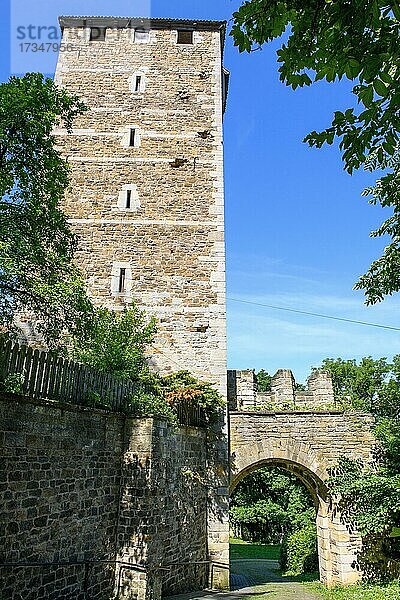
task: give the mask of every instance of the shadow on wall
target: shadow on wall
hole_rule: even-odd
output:
[[[26,599],[35,591],[35,598],[61,597],[66,600],[133,598],[139,600],[206,587],[208,582],[208,550],[207,527],[208,482],[206,478],[207,455],[205,430],[187,427],[175,427],[150,419],[131,419],[115,413],[46,401],[33,401],[17,396],[0,396],[0,440],[4,456],[0,466],[0,501],[8,517],[0,529],[0,567],[3,599]]]
[[[120,598],[129,598],[134,588],[139,598],[145,598],[152,594],[154,598],[204,588],[208,585],[207,509],[208,497],[206,434],[204,430],[186,427],[175,428],[160,421],[127,419],[126,448],[124,455],[123,482],[119,520],[118,559],[123,563],[133,563],[146,565],[146,574],[123,571],[120,581]]]

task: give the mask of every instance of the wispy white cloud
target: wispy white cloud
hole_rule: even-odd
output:
[[[228,272],[228,298],[234,298],[255,304],[241,304],[228,299],[228,345],[229,367],[234,368],[264,368],[273,372],[279,368],[291,368],[299,380],[305,380],[312,366],[317,366],[326,357],[360,358],[366,355],[390,357],[400,352],[400,332],[371,327],[279,310],[257,305],[268,305],[395,327],[400,327],[400,297],[394,296],[375,306],[366,307],[363,293],[352,291],[352,281],[336,281],[331,274],[312,267],[308,268],[288,264],[281,260],[264,256],[253,256],[244,254],[230,259],[232,267]]]
[[[246,255],[231,257],[228,261],[227,276],[228,292],[233,293],[243,292],[255,295],[267,293],[274,289],[282,293],[288,291],[306,290],[310,292],[315,291],[331,294],[336,288],[337,283],[331,273],[314,267],[305,267],[286,263],[282,260],[264,256]],[[353,282],[349,282],[348,286],[350,292]]]
[[[287,273],[270,270],[250,270],[242,269],[235,269],[234,274],[235,280],[240,280],[242,283],[247,280],[251,280],[258,283],[262,282],[265,284],[266,281],[271,279],[293,281],[299,284],[316,284],[317,280],[302,275],[291,273]]]
[[[311,277],[313,275],[316,279],[320,279],[321,275],[328,275],[329,271],[310,265],[292,263],[288,264],[284,259],[263,254],[251,252],[241,253],[241,254],[229,251],[227,258],[231,273],[236,274],[241,272],[258,274],[262,276],[265,272],[265,269],[270,270],[279,268],[280,272],[276,270],[272,271],[274,275],[285,275],[291,272],[295,274],[300,272],[306,274]]]
[[[356,324],[325,320],[321,318],[275,310],[267,308],[228,301],[228,332],[229,366],[233,368],[264,368],[273,372],[279,368],[291,368],[299,380],[305,380],[312,366],[317,366],[325,357],[359,358],[366,355],[390,357],[400,352],[400,332],[374,328]],[[281,306],[358,320],[375,322],[392,326],[399,326],[400,302],[396,297],[381,305],[368,308],[362,305],[357,298],[337,295],[333,296],[307,293],[282,293],[280,294],[241,294],[240,298],[249,302]]]

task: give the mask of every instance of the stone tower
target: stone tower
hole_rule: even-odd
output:
[[[60,17],[65,52],[60,53],[55,80],[72,94],[78,94],[90,110],[76,120],[73,131],[57,130],[59,144],[71,167],[71,183],[64,208],[79,239],[79,250],[76,259],[86,278],[90,295],[96,304],[120,310],[134,300],[160,323],[151,358],[152,363],[164,373],[186,368],[200,378],[213,381],[225,396],[226,390],[226,338],[224,216],[222,121],[229,76],[222,65],[225,22],[157,19],[86,17]]]

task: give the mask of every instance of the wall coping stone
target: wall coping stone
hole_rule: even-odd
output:
[[[74,412],[82,412],[103,415],[113,415],[122,417],[127,416],[123,414],[125,413],[110,410],[84,406],[82,405],[57,401],[49,399],[38,399],[23,395],[9,392],[4,392],[0,392],[0,400],[10,402],[15,401],[28,404],[33,404],[39,406],[45,406],[62,410],[68,410]],[[144,417],[129,417],[139,419]]]
[[[107,416],[112,416],[123,419],[138,421],[153,421],[154,424],[172,427],[177,431],[182,431],[193,430],[206,433],[206,428],[200,427],[190,426],[170,423],[158,417],[150,416],[140,416],[128,415],[124,413],[110,410],[91,407],[86,407],[81,405],[69,403],[65,403],[48,399],[35,399],[28,396],[8,392],[0,391],[0,401],[7,402],[17,402],[67,411],[81,413],[89,413],[94,415]]]
[[[334,415],[355,414],[368,416],[372,416],[370,414],[358,411],[331,410],[323,410],[319,411],[315,409],[311,410],[297,410],[275,411],[229,411],[229,414],[234,415],[245,415],[260,416],[287,415]]]

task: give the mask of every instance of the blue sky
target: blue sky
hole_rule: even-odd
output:
[[[277,76],[276,45],[250,55],[240,55],[228,37],[224,63],[231,72],[231,84],[225,126],[226,227],[228,298],[279,306],[399,327],[400,296],[395,296],[374,307],[364,307],[362,293],[352,291],[353,284],[383,248],[383,241],[370,239],[368,234],[385,217],[382,209],[370,206],[360,192],[374,179],[363,171],[349,177],[343,170],[339,150],[335,147],[319,150],[308,148],[301,140],[310,131],[328,126],[334,110],[347,108],[352,102],[349,83],[330,85],[321,82],[316,86],[294,92],[280,83]],[[291,368],[298,380],[304,380],[312,366],[316,366],[326,357],[392,356],[400,351],[399,332],[344,323],[228,301],[228,363],[230,368],[264,368],[273,373],[278,368]],[[15,27],[28,24],[55,25],[58,14],[84,14],[222,19],[229,19],[240,4],[239,0],[44,0],[37,2],[13,0],[0,7],[0,77],[2,82],[9,78],[11,65],[20,71],[37,69],[52,72],[56,57],[53,52],[45,61],[20,55]]]

